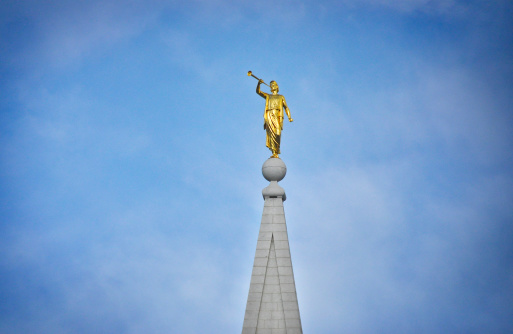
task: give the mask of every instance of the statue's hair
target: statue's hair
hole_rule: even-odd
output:
[[[277,90],[279,93],[279,86],[276,81],[272,80],[271,82],[270,80],[270,85],[272,85],[273,81],[277,86],[278,87]]]

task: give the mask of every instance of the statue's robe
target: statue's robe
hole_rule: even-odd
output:
[[[266,100],[266,108],[264,114],[264,128],[266,131],[266,146],[275,154],[280,154],[280,148],[281,132],[283,128],[283,109],[284,105],[286,106],[285,98],[281,95],[277,94],[276,95],[264,93]]]

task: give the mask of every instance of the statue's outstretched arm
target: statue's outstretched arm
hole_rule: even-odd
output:
[[[256,93],[261,96],[261,97],[266,98],[266,96],[267,94],[261,91],[260,88],[261,83],[263,83],[263,80],[259,80],[259,81],[256,88]]]
[[[283,106],[288,117],[290,123],[291,122],[294,120],[291,117],[290,111],[287,105],[286,101],[284,97],[282,97]]]

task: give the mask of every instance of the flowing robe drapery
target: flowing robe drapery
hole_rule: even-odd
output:
[[[283,116],[284,96],[277,94],[273,95],[264,93],[266,96],[266,108],[264,114],[264,127],[266,131],[266,146],[275,154],[280,154],[281,131],[283,128]]]

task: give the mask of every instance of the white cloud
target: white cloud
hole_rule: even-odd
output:
[[[61,68],[81,61],[84,56],[88,56],[100,50],[105,50],[122,41],[137,35],[155,20],[161,7],[157,2],[142,2],[96,1],[83,2],[65,1],[49,3],[44,3],[36,1],[26,1],[15,5],[12,9],[17,11],[16,16],[20,16],[29,20],[34,29],[33,43],[25,50],[29,50],[20,57],[26,60],[28,65],[38,64],[41,68],[30,68],[34,70],[44,70],[48,68]]]
[[[374,332],[387,322],[386,327],[402,332],[409,332],[421,328],[427,333],[444,327],[444,317],[456,317],[462,314],[477,315],[479,306],[473,298],[482,298],[503,305],[507,304],[508,295],[488,295],[482,284],[496,284],[498,291],[506,292],[508,282],[494,281],[504,259],[492,247],[497,243],[505,245],[510,241],[496,239],[513,215],[510,204],[513,200],[513,193],[510,189],[513,179],[507,176],[485,180],[476,179],[474,183],[463,186],[451,185],[457,193],[456,197],[427,191],[428,184],[420,179],[415,165],[406,159],[401,165],[387,164],[380,167],[316,171],[317,175],[303,175],[297,178],[302,182],[286,189],[290,197],[285,204],[299,296],[306,328],[332,332],[335,327],[355,332]],[[479,321],[476,325],[489,327],[491,319],[502,319],[498,313],[491,313],[489,319]],[[416,323],[398,320],[406,315]],[[467,304],[463,300],[469,295],[473,296]],[[324,304],[322,310],[310,306]],[[438,304],[439,308],[432,309],[432,303]],[[490,217],[490,212],[495,212],[495,218]]]
[[[47,294],[43,298],[35,291],[26,310],[27,318],[10,320],[11,330],[15,332],[23,328],[32,333],[50,332],[55,333],[73,330],[101,331],[107,328],[122,328],[123,332],[129,333],[173,331],[181,333],[197,333],[212,321],[218,321],[220,315],[227,318],[216,323],[219,327],[212,333],[221,333],[225,330],[230,331],[240,324],[232,318],[237,312],[242,322],[243,311],[237,303],[240,296],[234,299],[233,289],[240,290],[240,276],[232,262],[238,256],[214,243],[202,243],[178,234],[170,234],[161,229],[155,229],[155,217],[148,217],[142,205],[131,216],[122,218],[117,227],[114,219],[108,219],[102,222],[103,226],[91,222],[91,227],[84,221],[62,223],[56,222],[39,233],[28,231],[18,234],[2,247],[4,255],[1,265],[13,268],[31,267],[30,274],[36,276],[38,283],[32,282],[32,276],[24,277],[27,290],[43,286]],[[167,211],[166,218],[172,217],[174,213]],[[205,321],[197,322],[197,317],[202,317]],[[170,226],[176,222],[169,221]]]

